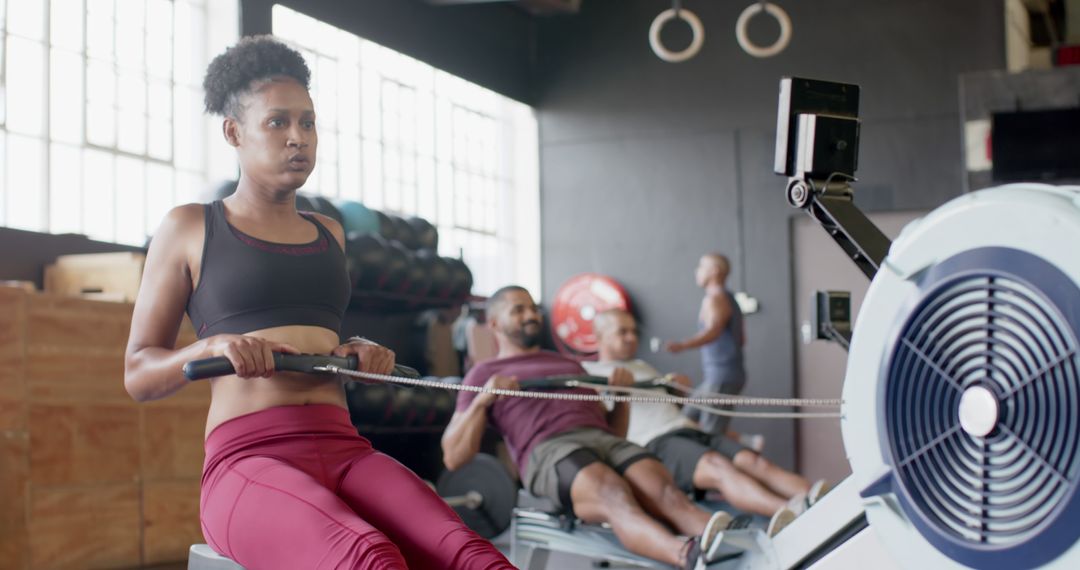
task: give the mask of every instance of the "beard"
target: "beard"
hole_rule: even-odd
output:
[[[539,321],[527,321],[518,328],[503,331],[515,344],[522,348],[534,348],[540,346],[541,336],[541,327]]]

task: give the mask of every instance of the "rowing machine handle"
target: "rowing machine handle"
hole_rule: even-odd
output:
[[[323,355],[277,353],[273,353],[275,370],[289,371],[309,373],[320,373],[314,367],[331,365],[342,369],[357,370],[359,363],[357,355],[343,357]],[[235,370],[230,361],[225,357],[214,357],[186,363],[183,368],[183,373],[187,379],[192,381],[234,374]],[[419,374],[415,369],[402,365],[395,365],[392,375],[410,378],[420,378]]]

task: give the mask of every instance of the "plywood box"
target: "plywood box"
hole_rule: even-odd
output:
[[[74,296],[106,301],[133,302],[137,296],[145,260],[145,254],[133,252],[115,252],[111,253],[84,254],[59,256],[54,264],[47,266],[45,270],[44,290],[49,293],[67,296]]]
[[[18,289],[0,287],[0,420],[0,568],[16,570],[74,568],[115,568],[184,561],[189,544],[202,541],[198,518],[200,473],[203,460],[202,438],[209,399],[209,383],[194,383],[168,399],[142,404],[134,402],[123,388],[123,360],[133,306],[126,303],[107,303],[24,292]],[[184,321],[177,344],[182,347],[196,340],[189,323]]]

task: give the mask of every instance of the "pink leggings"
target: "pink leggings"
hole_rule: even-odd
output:
[[[205,443],[206,457],[202,479],[201,514],[202,530],[211,548],[249,569],[513,569],[512,565],[488,542],[466,527],[457,515],[413,472],[371,447],[371,443],[356,433],[346,409],[331,405],[279,406],[232,419],[215,428]]]

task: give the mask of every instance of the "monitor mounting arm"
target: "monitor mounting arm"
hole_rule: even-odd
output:
[[[857,161],[859,127],[858,112],[858,86],[798,78],[784,78],[781,83],[777,133],[775,171],[789,177],[786,194],[789,204],[805,211],[820,224],[865,275],[872,280],[888,252],[891,242],[854,204],[852,187]]]

